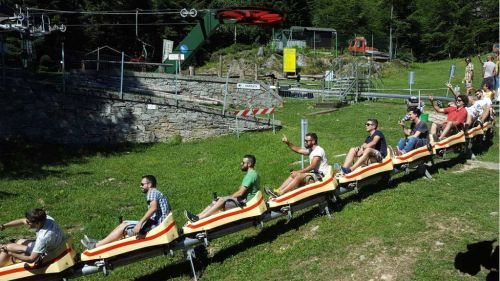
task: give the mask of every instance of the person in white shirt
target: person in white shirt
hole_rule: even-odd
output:
[[[327,175],[328,171],[328,164],[326,154],[323,148],[318,145],[318,136],[314,133],[307,133],[304,140],[305,148],[302,148],[291,143],[285,135],[283,135],[282,142],[288,146],[293,151],[299,154],[309,156],[309,165],[303,168],[303,169],[291,171],[289,176],[276,191],[266,187],[265,190],[271,197],[277,197],[306,184],[308,174],[312,173],[321,178]]]
[[[483,67],[482,73],[483,75],[483,80],[481,84],[481,89],[486,83],[486,86],[487,84],[489,89],[493,89],[494,83],[494,77],[496,74],[496,66],[491,55],[487,55],[487,61],[483,63],[481,60],[480,55],[478,55],[478,58]]]
[[[9,259],[14,258],[24,262],[33,263],[40,263],[47,262],[57,257],[64,250],[66,238],[62,230],[52,217],[46,215],[45,211],[41,209],[34,209],[29,212],[27,212],[25,218],[19,219],[0,225],[0,230],[12,227],[16,227],[22,225],[27,225],[31,228],[36,230],[36,236],[35,240],[27,239],[21,239],[15,242],[4,245],[0,245],[0,268],[9,262]]]

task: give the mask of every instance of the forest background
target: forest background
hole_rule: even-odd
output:
[[[158,11],[178,11],[183,8],[196,9],[201,13],[209,9],[230,7],[253,6],[274,8],[284,13],[286,21],[274,26],[237,25],[237,42],[244,44],[267,44],[271,38],[274,30],[296,26],[311,26],[337,29],[339,49],[343,50],[355,35],[365,35],[379,49],[387,51],[389,47],[389,30],[392,25],[393,43],[398,53],[417,61],[423,61],[462,57],[491,51],[492,44],[499,41],[499,0],[359,0],[355,1],[329,0],[242,1],[164,0],[113,0],[109,1],[95,0],[0,0],[0,14],[12,15],[17,4],[23,7],[69,11],[135,11],[136,9]],[[142,45],[135,35],[135,15],[104,15],[51,12],[46,11],[53,24],[63,23],[68,27],[65,33],[56,32],[48,36],[36,38],[33,43],[38,58],[45,54],[55,59],[60,57],[62,41],[69,56],[80,56],[74,60],[80,60],[82,55],[101,46],[107,45],[129,54],[140,52]],[[195,18],[183,18],[177,13],[153,14],[139,16],[138,38],[154,47],[156,51],[151,61],[160,63],[163,38],[173,40],[177,45],[197,23]],[[197,53],[196,64],[201,66],[215,50],[234,44],[234,25],[223,25],[203,48]],[[2,33],[10,46],[20,46],[20,36],[17,32]],[[393,15],[391,20],[391,7],[393,7]]]

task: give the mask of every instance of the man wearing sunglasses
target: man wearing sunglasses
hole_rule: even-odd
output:
[[[291,143],[285,135],[283,135],[282,142],[295,152],[309,157],[309,165],[299,170],[291,171],[289,176],[282,184],[279,189],[275,191],[268,187],[265,188],[266,193],[272,197],[278,197],[286,193],[306,184],[307,175],[311,173],[315,174],[316,177],[321,178],[328,174],[328,163],[324,149],[318,145],[318,138],[316,133],[307,133],[304,140],[304,144],[305,148],[302,148]]]
[[[146,193],[146,201],[148,208],[142,218],[138,221],[124,221],[117,226],[111,233],[102,240],[98,240],[89,238],[85,235],[81,242],[87,249],[93,249],[104,245],[127,237],[139,235],[140,236],[144,236],[147,232],[161,224],[161,223],[171,211],[170,205],[167,198],[156,187],[157,182],[155,177],[151,175],[146,175],[141,178],[140,188],[142,193]]]
[[[368,119],[365,124],[366,130],[369,134],[362,145],[358,147],[352,147],[349,151],[346,158],[341,170],[343,174],[348,174],[350,173],[362,165],[365,165],[371,163],[381,162],[387,155],[387,147],[385,137],[382,132],[378,131],[378,119]],[[356,157],[358,158],[356,162],[352,164]]]
[[[35,240],[25,239],[20,239],[15,243],[11,243],[4,245],[0,245],[0,268],[8,263],[9,259],[14,258],[24,262],[39,264],[54,259],[64,250],[66,238],[62,230],[52,217],[46,215],[45,211],[41,209],[34,209],[26,213],[25,218],[19,219],[0,225],[0,232],[7,228],[16,227],[22,225],[27,225],[36,231],[36,236]]]
[[[468,100],[467,96],[463,95],[458,95],[455,100],[456,107],[454,106],[450,106],[444,109],[439,107],[434,101],[433,95],[428,97],[433,107],[436,112],[443,113],[447,115],[447,120],[441,124],[433,123],[431,127],[431,137],[433,141],[437,141],[443,139],[449,135],[453,127],[460,129],[462,128],[467,119],[467,111],[465,108],[467,105]],[[439,130],[443,129],[439,136],[436,135]]]

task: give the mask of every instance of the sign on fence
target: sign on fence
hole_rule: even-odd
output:
[[[173,52],[173,46],[174,42],[173,41],[164,39],[163,42],[163,49],[162,62],[164,62],[168,59],[169,55]]]
[[[260,88],[260,84],[253,84],[241,83],[237,83],[237,89],[242,89],[259,90]]]
[[[168,60],[173,61],[180,61],[184,60],[184,54],[169,54],[168,56]]]

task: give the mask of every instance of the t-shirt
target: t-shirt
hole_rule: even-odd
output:
[[[153,201],[157,201],[157,205],[158,207],[156,211],[150,218],[151,221],[153,221],[154,227],[158,226],[167,216],[170,212],[171,210],[167,197],[162,194],[164,193],[160,192],[157,188],[150,188],[146,196],[146,199],[148,207],[148,209]]]
[[[412,122],[410,126],[411,131],[411,135],[415,134],[418,130],[420,133],[421,134],[417,137],[420,139],[426,139],[428,134],[428,128],[426,123],[421,121],[417,124],[416,124]]]
[[[467,118],[467,110],[463,107],[457,108],[459,107],[448,107],[444,109],[444,113],[447,114],[447,121],[453,121],[461,123],[465,123]]]
[[[246,192],[244,196],[243,197],[246,201],[247,202],[251,200],[259,190],[260,188],[260,178],[256,171],[252,169],[252,170],[248,171],[246,175],[244,177],[241,184],[243,186],[246,188]]]
[[[327,175],[328,171],[328,164],[326,156],[326,154],[323,148],[317,145],[314,149],[309,151],[309,160],[311,164],[312,162],[314,157],[320,157],[320,161],[317,167],[314,168],[314,172],[316,173],[318,172],[324,174],[322,175]]]
[[[387,155],[387,147],[386,143],[385,138],[382,132],[381,132],[377,130],[371,135],[370,135],[366,138],[364,143],[366,144],[371,142],[375,136],[379,136],[380,138],[378,142],[376,144],[374,148],[380,152],[383,158],[385,158]]]
[[[53,218],[48,215],[44,224],[41,229],[36,232],[36,240],[35,240],[32,252],[38,253],[43,255],[47,255],[46,258],[53,258],[57,256],[62,249],[66,240],[65,236],[59,225],[55,222]]]
[[[474,104],[469,107],[466,108],[468,113],[473,117],[477,117],[483,114],[484,109],[482,108],[486,105],[491,106],[491,100],[488,98],[484,97],[483,99],[479,100],[477,100]]]
[[[495,63],[491,62],[492,61],[488,61],[483,64],[484,75],[483,78],[485,78],[492,77],[496,67]]]

